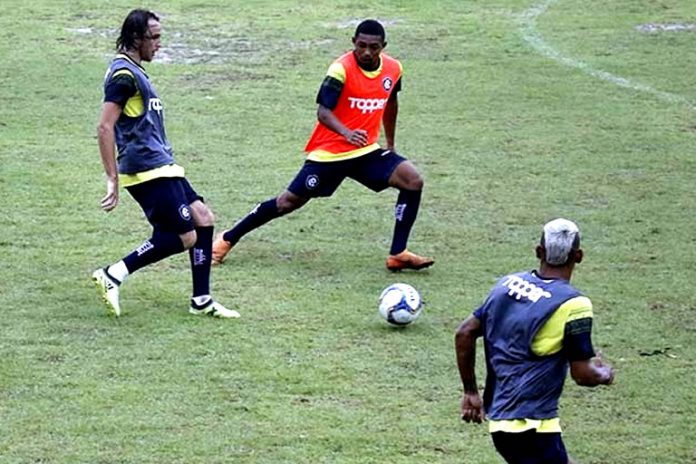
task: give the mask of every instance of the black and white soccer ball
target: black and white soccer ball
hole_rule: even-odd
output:
[[[423,302],[420,294],[413,286],[403,283],[393,283],[383,290],[379,298],[379,314],[389,323],[396,326],[405,326],[415,321],[420,315],[423,309]]]

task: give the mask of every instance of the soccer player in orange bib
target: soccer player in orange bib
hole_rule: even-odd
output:
[[[317,124],[305,148],[307,159],[294,179],[282,194],[259,204],[231,229],[218,236],[213,245],[213,263],[221,264],[231,249],[244,235],[276,218],[287,214],[303,206],[312,198],[331,196],[347,176],[376,192],[392,187],[399,190],[395,211],[396,222],[389,256],[385,266],[392,271],[427,268],[434,263],[433,259],[420,256],[407,250],[407,242],[418,212],[423,186],[423,179],[410,161],[396,153],[394,144],[398,105],[397,95],[401,88],[402,67],[400,62],[382,52],[386,45],[384,28],[377,20],[365,20],[359,24],[352,39],[354,49],[338,58],[329,68],[317,96]],[[386,148],[379,147],[378,140],[382,123],[385,131]]]

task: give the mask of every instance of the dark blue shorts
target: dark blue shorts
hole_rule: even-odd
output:
[[[153,228],[160,230],[181,234],[194,230],[195,226],[189,205],[197,200],[203,201],[202,197],[197,194],[185,178],[177,177],[173,178],[159,178],[125,188],[139,204],[144,212]]]
[[[499,454],[510,464],[568,464],[568,456],[560,433],[538,433],[534,429],[519,433],[495,432],[491,434],[495,446]]]
[[[290,192],[303,198],[328,197],[333,194],[346,177],[353,179],[370,189],[376,192],[386,189],[389,185],[389,178],[398,165],[406,159],[398,154],[389,150],[379,149],[365,155],[355,158],[342,161],[324,162],[319,162],[307,160],[288,188]]]

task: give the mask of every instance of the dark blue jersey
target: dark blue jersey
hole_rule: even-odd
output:
[[[487,375],[484,396],[484,406],[490,420],[525,419],[547,419],[557,417],[558,403],[568,369],[568,358],[563,350],[547,355],[537,355],[532,348],[534,337],[559,307],[567,301],[580,295],[579,291],[564,280],[545,280],[530,271],[506,276],[497,283],[484,303],[475,313],[482,325],[487,364]]]
[[[142,111],[136,115],[129,115],[124,111],[119,118],[115,126],[116,145],[118,150],[117,160],[119,173],[124,174],[135,174],[175,163],[172,150],[166,136],[164,125],[164,111],[162,103],[144,71],[141,67],[125,55],[118,55],[109,66],[105,78],[105,94],[108,95],[107,88],[115,75],[125,72],[133,76],[134,81],[142,100]]]

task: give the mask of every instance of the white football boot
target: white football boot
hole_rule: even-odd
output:
[[[196,307],[192,301],[189,313],[196,315],[207,315],[212,317],[223,318],[238,318],[241,316],[237,311],[226,308],[224,306],[213,300],[211,300],[202,307]]]
[[[107,308],[108,315],[120,316],[121,312],[119,301],[119,283],[107,275],[105,269],[98,269],[92,273],[92,279]]]

